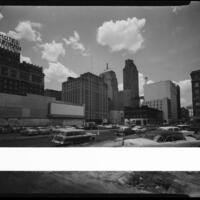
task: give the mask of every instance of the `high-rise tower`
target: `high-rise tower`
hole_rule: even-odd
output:
[[[109,112],[111,110],[116,110],[118,105],[118,84],[115,72],[114,71],[109,69],[107,64],[106,70],[102,73],[101,72],[100,76],[104,81],[107,85],[108,89],[108,108]]]
[[[123,95],[123,101],[124,107],[139,107],[139,92],[138,75],[138,71],[136,66],[133,61],[134,60],[128,59],[126,60],[125,61],[125,66],[123,70],[123,90],[124,88]]]

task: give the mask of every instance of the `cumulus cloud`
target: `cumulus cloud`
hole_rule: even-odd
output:
[[[1,12],[0,15],[0,20],[3,19],[3,16]]]
[[[39,23],[37,23],[29,21],[22,21],[20,22],[19,23],[15,29],[15,31],[9,31],[8,34],[9,36],[19,40],[21,39],[25,39],[29,41],[42,41],[40,32],[34,29],[39,29],[41,28],[41,24]]]
[[[44,69],[45,79],[45,85],[49,86],[47,87],[49,88],[57,90],[61,90],[61,83],[67,80],[67,77],[78,77],[78,75],[74,72],[68,68],[63,65],[62,63],[58,62],[56,63],[50,62],[48,68]]]
[[[28,57],[26,57],[22,55],[20,55],[20,62],[23,62],[24,61],[28,63],[32,64],[32,62],[30,58]]]
[[[57,62],[58,58],[60,55],[64,56],[65,54],[65,50],[62,43],[57,43],[54,41],[51,42],[53,43],[47,43],[39,45],[43,50],[42,51],[42,58],[45,59],[50,62]]]
[[[1,32],[0,30],[0,34],[4,35],[8,35],[4,32]]]
[[[135,16],[133,19],[129,18],[126,20],[119,20],[115,22],[111,21],[107,21],[102,24],[97,30],[97,41],[100,45],[105,46],[107,46],[106,45],[110,47],[111,51],[116,51],[127,50],[134,53],[141,49],[143,47],[144,39],[142,35],[142,31],[145,25],[146,21],[143,17],[143,19],[137,19]]]
[[[145,78],[144,74],[143,74],[139,72],[139,95],[142,96],[144,95],[144,92],[143,87],[145,83]],[[123,83],[120,83],[118,86],[119,91],[122,91],[123,89]],[[148,79],[147,84],[154,83],[154,81],[150,80],[149,81]]]
[[[83,56],[89,56],[89,54],[88,49],[87,51],[85,47],[80,41],[79,42],[80,38],[79,34],[75,31],[74,32],[74,36],[70,36],[69,39],[63,38],[64,42],[65,40],[66,45],[72,46],[71,47],[75,50],[76,50],[80,51]]]

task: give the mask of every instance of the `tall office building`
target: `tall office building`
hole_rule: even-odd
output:
[[[138,75],[138,71],[136,66],[133,61],[134,60],[128,59],[125,62],[125,66],[123,70],[123,99],[124,107],[132,107],[134,108],[139,107],[139,90]]]
[[[114,110],[116,110],[118,105],[118,84],[115,72],[112,70],[108,69],[108,64],[106,69],[102,74],[101,72],[100,76],[107,85],[108,97],[108,109],[109,111]]]
[[[102,78],[93,74],[89,72],[81,75],[80,77],[76,78],[69,77],[67,81],[62,83],[62,100],[64,101],[71,102],[77,104],[85,105],[85,116],[86,120],[91,121],[99,121],[99,122],[105,119],[108,119],[108,101],[107,84],[105,83],[104,82]]]
[[[145,100],[143,104],[153,108],[156,108],[163,111],[163,118],[166,122],[177,121],[178,119],[178,114],[180,106],[179,101],[180,103],[180,91],[179,87],[171,81],[169,80],[165,80],[167,81],[162,81],[150,84],[145,84],[144,87],[144,98]]]
[[[179,120],[181,117],[181,108],[180,95],[180,86],[178,85],[176,85],[177,89],[177,116]]]
[[[35,65],[24,62],[20,63],[20,53],[21,49],[20,45],[18,41],[12,38],[6,36],[2,34],[0,34],[0,92],[5,93],[15,94],[22,95],[27,95],[27,93],[37,94],[40,95],[44,95],[44,79],[43,68]]]
[[[190,75],[191,75],[192,90],[192,94],[193,110],[193,114],[194,118],[200,118],[200,70],[195,70],[197,71],[192,71]]]

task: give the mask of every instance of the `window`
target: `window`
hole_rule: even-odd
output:
[[[32,80],[33,82],[37,82],[37,83],[41,82],[41,78],[39,76],[33,75],[32,76]]]
[[[198,95],[199,95],[200,92],[199,89],[195,89],[195,94]]]
[[[195,104],[196,106],[200,106],[200,102],[196,102]]]
[[[29,74],[25,72],[21,72],[20,74],[20,78],[24,80],[29,80]]]
[[[195,87],[199,87],[199,83],[195,83],[194,85]]]
[[[17,71],[15,70],[11,70],[11,76],[12,78],[16,78],[17,76]]]
[[[197,80],[199,79],[199,74],[196,74],[194,78]]]
[[[6,67],[2,67],[1,74],[7,76],[8,74],[8,68]]]

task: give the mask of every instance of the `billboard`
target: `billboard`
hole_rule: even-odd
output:
[[[0,33],[0,47],[8,50],[13,52],[20,53],[21,49],[19,42],[19,41],[7,36],[4,34]]]
[[[68,117],[84,117],[85,113],[84,115],[84,106],[74,105],[67,104],[55,103],[50,103],[50,107],[49,114],[53,116]]]

